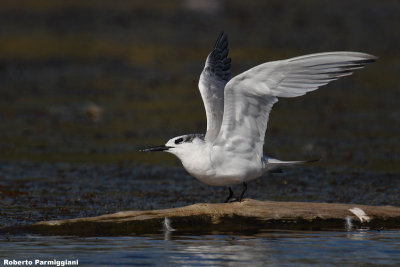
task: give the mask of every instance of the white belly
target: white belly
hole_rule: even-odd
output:
[[[225,186],[237,184],[260,177],[264,173],[261,158],[241,157],[232,153],[227,153],[224,149],[218,150],[212,149],[212,144],[205,144],[191,150],[190,153],[185,153],[185,155],[176,154],[181,160],[184,167],[189,173],[203,183],[215,186]]]
[[[262,169],[260,165],[256,162],[240,161],[236,160],[234,161],[226,161],[225,164],[214,166],[216,165],[209,164],[206,166],[202,166],[204,168],[199,168],[200,166],[184,166],[187,171],[193,176],[203,183],[210,185],[217,186],[225,186],[237,184],[257,178],[262,175]]]

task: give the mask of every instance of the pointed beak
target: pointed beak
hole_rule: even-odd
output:
[[[158,146],[145,149],[138,150],[141,152],[152,152],[161,151],[165,151],[171,148],[174,148],[170,146],[161,145],[163,146]]]

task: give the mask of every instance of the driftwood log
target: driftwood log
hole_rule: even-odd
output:
[[[46,234],[91,236],[96,235],[117,235],[159,233],[167,231],[177,231],[181,233],[210,233],[215,231],[230,232],[244,232],[274,229],[343,230],[364,227],[372,229],[395,228],[400,229],[400,207],[388,206],[371,206],[351,204],[314,203],[294,202],[283,202],[261,201],[247,199],[243,201],[224,204],[207,204],[201,203],[183,207],[159,210],[137,211],[125,211],[101,216],[53,221],[40,222],[30,225],[19,227],[19,231],[26,231],[31,233]]]

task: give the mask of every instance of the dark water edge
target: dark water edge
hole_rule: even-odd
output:
[[[254,235],[244,235],[211,233],[207,235],[195,236],[181,236],[170,232],[146,236],[102,237],[66,237],[29,235],[1,237],[0,242],[0,260],[9,259],[23,260],[27,259],[54,260],[79,260],[79,265],[86,266],[134,265],[139,266],[168,266],[172,265],[187,266],[299,266],[311,265],[322,266],[394,266],[400,264],[400,231],[378,231],[362,229],[354,231],[331,232],[293,231],[267,231]]]

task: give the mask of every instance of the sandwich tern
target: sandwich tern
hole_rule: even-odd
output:
[[[207,129],[206,134],[188,134],[172,138],[165,145],[144,149],[140,151],[163,151],[171,153],[179,158],[187,172],[205,184],[216,186],[228,186],[229,195],[225,202],[229,201],[233,195],[231,185],[242,183],[243,189],[237,201],[241,201],[247,189],[246,182],[257,178],[270,171],[286,166],[305,163],[310,161],[282,161],[263,154],[264,139],[270,111],[280,97],[290,98],[303,95],[341,77],[351,75],[354,70],[362,68],[367,64],[375,61],[376,57],[368,54],[356,52],[330,52],[311,54],[288,59],[269,62],[256,66],[236,76],[231,79],[231,60],[228,56],[228,39],[225,33],[221,32],[211,52],[208,56],[198,84],[205,108],[207,119]]]

